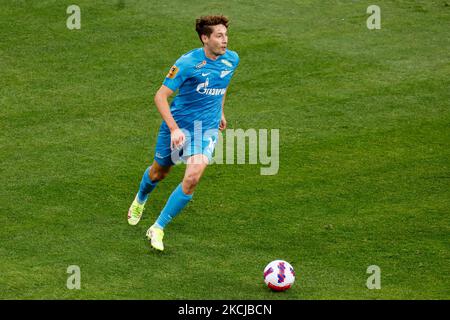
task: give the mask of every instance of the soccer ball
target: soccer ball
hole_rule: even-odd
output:
[[[275,291],[284,291],[290,288],[293,284],[295,280],[295,273],[293,267],[287,262],[283,260],[274,260],[267,265],[264,270],[264,280],[267,286],[271,289]]]

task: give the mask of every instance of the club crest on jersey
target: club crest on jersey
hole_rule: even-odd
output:
[[[221,71],[220,78],[223,78],[232,72],[232,70],[223,70],[225,71]]]
[[[232,65],[228,60],[224,59],[222,59],[221,62],[227,66],[230,67],[232,67]]]
[[[199,69],[206,65],[206,60],[203,60],[203,61],[195,66],[196,69]]]
[[[172,66],[169,72],[166,77],[170,79],[173,79],[176,75],[179,70],[177,66],[176,68],[175,64],[174,66]]]

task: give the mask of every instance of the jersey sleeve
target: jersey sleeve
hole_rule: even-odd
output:
[[[185,63],[180,59],[175,62],[175,63],[170,69],[168,74],[163,82],[163,84],[172,90],[175,91],[179,88],[186,79],[189,78],[191,72],[191,68]]]

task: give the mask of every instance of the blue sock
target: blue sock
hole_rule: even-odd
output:
[[[170,196],[166,204],[158,218],[156,222],[156,226],[162,229],[174,218],[176,217],[192,198],[193,195],[188,195],[183,192],[182,188],[182,184],[180,183]]]
[[[150,178],[149,175],[150,168],[151,167],[147,168],[143,175],[140,185],[140,187],[137,195],[138,197],[138,202],[142,204],[146,202],[148,198],[149,193],[151,193],[156,186],[158,182],[158,181],[153,182]]]

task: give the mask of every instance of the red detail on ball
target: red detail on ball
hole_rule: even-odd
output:
[[[285,286],[276,286],[270,283],[268,283],[268,287],[273,290],[276,291],[284,291],[290,288],[291,286],[290,284]]]

